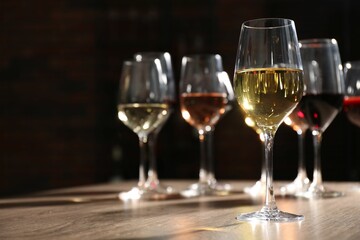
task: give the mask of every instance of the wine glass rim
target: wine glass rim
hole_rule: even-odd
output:
[[[149,54],[165,54],[170,52],[164,51],[138,51],[137,53],[136,51],[134,55]]]
[[[144,56],[157,57],[157,58],[165,55],[169,55],[170,57],[170,53],[166,51],[141,51],[134,53],[135,58],[137,56]]]
[[[155,58],[153,59],[143,59],[140,61],[139,61],[135,59],[128,59],[123,61],[123,65],[129,66],[134,65],[140,65],[146,63],[153,63],[158,64],[158,62],[160,62],[159,58]]]
[[[283,18],[260,18],[256,19],[248,20],[243,23],[243,27],[245,27],[251,29],[274,29],[292,26],[294,23],[295,22],[291,19]],[[270,21],[271,21],[275,23],[276,22],[278,23],[271,26],[266,26],[265,23]]]
[[[355,68],[358,69],[360,68],[360,60],[355,60],[353,61],[348,61],[344,62],[344,68],[347,69]]]
[[[299,46],[301,47],[305,46],[316,47],[322,47],[322,46],[331,44],[333,45],[337,45],[337,40],[334,38],[312,38],[308,39],[303,39],[299,40]]]
[[[212,58],[221,59],[221,55],[214,53],[215,54],[211,53],[203,53],[199,54],[193,54],[185,55],[184,58],[191,59],[203,59]]]

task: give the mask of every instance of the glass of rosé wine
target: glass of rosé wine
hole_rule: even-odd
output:
[[[214,175],[213,162],[213,148],[211,144],[212,136],[215,126],[224,114],[231,109],[231,103],[234,98],[233,89],[228,74],[223,69],[221,56],[217,54],[196,54],[182,57],[180,85],[180,105],[182,116],[189,124],[197,130],[200,143],[200,163],[199,180],[197,183],[190,185],[187,189],[182,192],[183,196],[188,197],[192,197],[204,195],[226,195],[230,193],[231,189],[231,185],[218,183]]]

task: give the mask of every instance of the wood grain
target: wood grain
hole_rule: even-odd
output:
[[[330,240],[335,239],[360,239],[360,185],[356,183],[326,183],[328,187],[345,192],[345,196],[331,199],[321,199],[311,200],[277,197],[277,205],[282,210],[305,215],[305,220],[301,222],[283,223],[259,222],[248,223],[235,220],[235,216],[240,213],[260,209],[261,201],[255,200],[242,193],[225,196],[211,196],[198,198],[157,201],[122,202],[117,199],[117,192],[130,189],[136,182],[122,182],[124,183],[109,184],[63,189],[44,192],[16,198],[0,199],[0,239],[117,239],[121,240],[180,239],[224,239],[228,240],[235,239],[289,239],[293,240],[304,239]],[[179,189],[185,188],[192,181],[162,181]],[[240,190],[254,182],[230,181],[236,189]],[[276,186],[284,184],[277,182]]]

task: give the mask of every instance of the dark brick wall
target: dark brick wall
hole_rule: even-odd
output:
[[[299,38],[320,37],[335,37],[339,42],[343,61],[360,59],[360,48],[357,44],[360,33],[356,10],[360,5],[356,0],[308,1],[291,1],[201,0],[197,1],[185,0],[102,0],[53,1],[37,0],[1,0],[0,6],[0,194],[4,195],[57,187],[61,187],[107,181],[117,175],[126,178],[137,178],[138,166],[138,138],[116,118],[116,89],[122,61],[129,58],[137,51],[168,51],[172,54],[175,73],[178,80],[181,57],[185,54],[207,52],[222,54],[226,71],[232,75],[240,26],[243,21],[252,18],[278,16],[295,19]],[[259,177],[261,152],[260,144],[255,133],[245,125],[235,105],[233,110],[219,122],[215,134],[216,175],[220,178],[255,179]],[[199,163],[199,148],[195,131],[182,119],[178,108],[163,128],[158,140],[158,170],[161,178],[197,178]],[[324,135],[323,149],[325,161],[323,165],[325,178],[336,180],[359,179],[359,151],[359,130],[347,122],[341,113]],[[274,168],[276,179],[291,179],[296,175],[297,146],[295,133],[283,125],[279,130],[275,144]],[[311,155],[311,140],[307,147]]]

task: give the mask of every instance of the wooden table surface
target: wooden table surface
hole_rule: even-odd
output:
[[[188,240],[197,239],[237,240],[266,239],[280,239],[295,240],[302,239],[331,240],[360,239],[360,183],[345,182],[339,183],[325,183],[331,189],[344,191],[346,196],[335,198],[310,200],[302,199],[277,197],[276,201],[281,210],[304,215],[306,219],[300,222],[283,223],[263,222],[240,222],[234,219],[239,213],[257,210],[261,207],[261,201],[255,200],[243,193],[239,193],[226,196],[210,196],[197,198],[177,199],[162,201],[121,202],[117,197],[118,192],[130,189],[136,182],[124,182],[55,190],[14,198],[0,198],[0,239],[113,239],[123,240],[184,239]],[[169,181],[161,181],[181,189],[187,186],[193,181]],[[255,182],[249,181],[229,181],[235,188],[240,190]],[[275,182],[275,188],[283,183]]]

